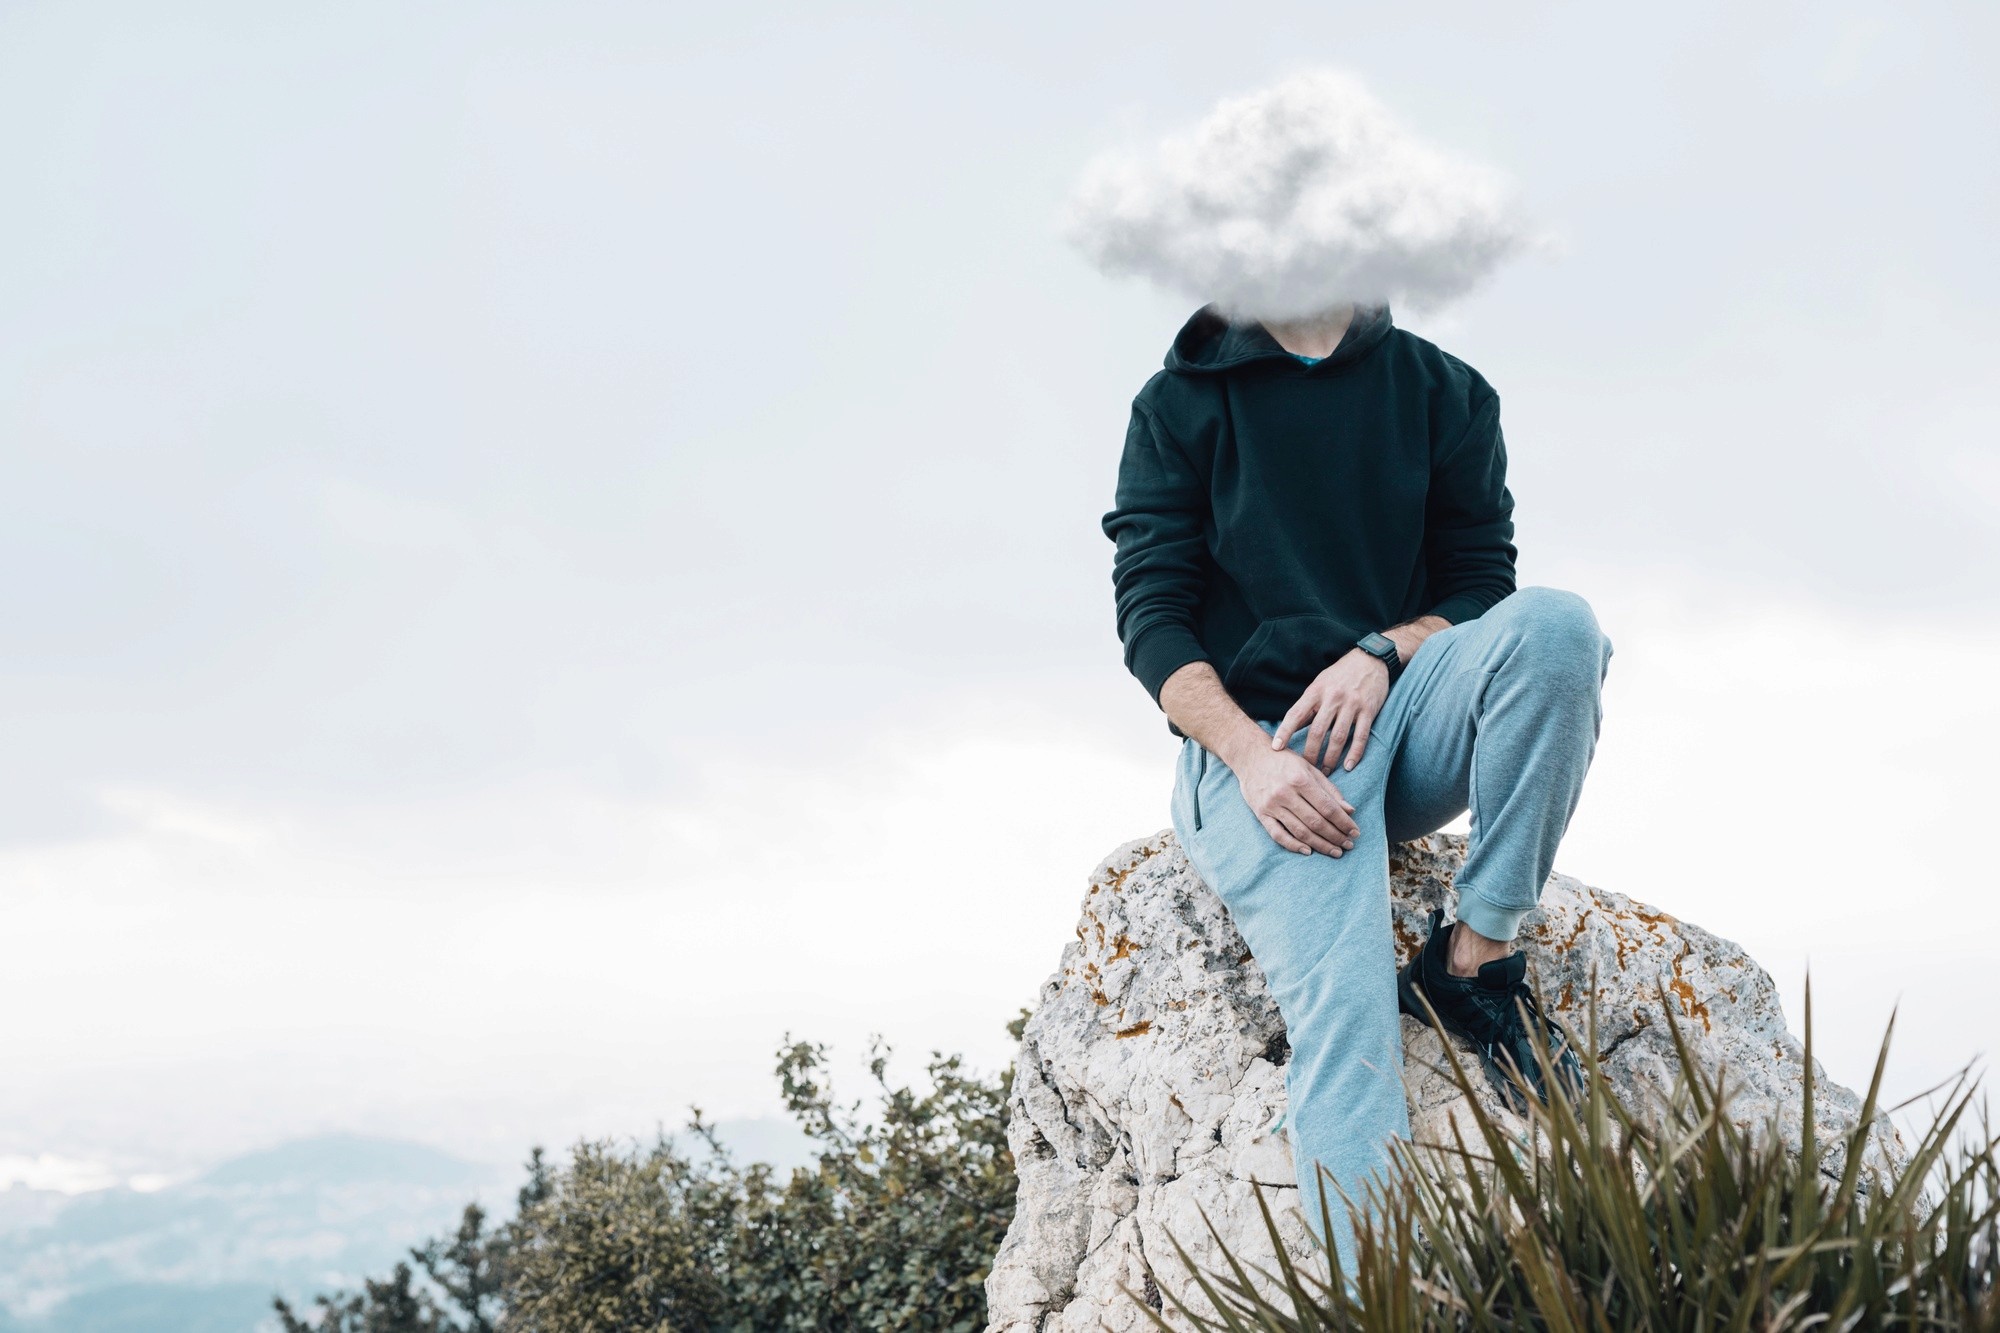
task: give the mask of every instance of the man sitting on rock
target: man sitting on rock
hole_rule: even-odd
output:
[[[1312,1161],[1349,1189],[1384,1163],[1389,1139],[1408,1136],[1398,1008],[1427,1020],[1426,997],[1447,1030],[1539,1084],[1533,1040],[1573,1071],[1575,1057],[1534,1009],[1512,942],[1549,876],[1595,749],[1611,645],[1582,596],[1517,583],[1498,395],[1472,367],[1392,323],[1388,304],[1346,305],[1319,319],[1231,322],[1206,305],[1191,318],[1135,401],[1106,532],[1114,541],[1117,620],[1127,663],[1184,739],[1171,809],[1176,834],[1193,865],[1222,899],[1265,974],[1289,1030],[1289,1126],[1301,1184],[1313,1198]],[[1430,938],[1399,975],[1391,929],[1389,846],[1437,830],[1469,808],[1471,829],[1453,925],[1434,914]]]
[[[1315,1200],[1315,1163],[1359,1206],[1394,1137],[1408,1137],[1399,1008],[1470,1041],[1492,1070],[1511,1066],[1541,1093],[1538,1045],[1566,1083],[1577,1081],[1575,1056],[1532,1004],[1512,941],[1539,899],[1595,750],[1611,645],[1582,596],[1516,584],[1514,532],[1497,393],[1472,366],[1391,321],[1390,297],[1432,310],[1455,300],[1531,239],[1495,178],[1415,140],[1351,77],[1316,71],[1222,104],[1191,134],[1136,160],[1114,154],[1093,164],[1072,203],[1071,237],[1108,272],[1141,274],[1204,301],[1134,400],[1106,534],[1114,540],[1117,625],[1127,663],[1183,738],[1171,817],[1185,854],[1225,904],[1263,971],[1289,1031],[1289,1129],[1300,1185]],[[1470,834],[1453,925],[1434,913],[1429,938],[1398,976],[1389,892],[1389,846],[1436,830],[1469,809]],[[1344,1256],[1352,1253],[1345,1208],[1305,1212]]]

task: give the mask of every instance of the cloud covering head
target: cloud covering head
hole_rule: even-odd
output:
[[[1290,320],[1316,315],[1350,301],[1368,304],[1390,301],[1421,311],[1442,307],[1473,289],[1505,260],[1540,242],[1520,218],[1499,175],[1453,158],[1412,136],[1358,80],[1339,72],[1318,71],[1295,76],[1260,92],[1224,100],[1189,134],[1167,139],[1147,154],[1111,153],[1091,162],[1070,201],[1065,228],[1070,241],[1108,275],[1140,275],[1192,299],[1214,303],[1231,319]]]

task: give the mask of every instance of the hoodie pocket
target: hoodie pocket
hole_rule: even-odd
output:
[[[1259,691],[1296,699],[1320,673],[1355,645],[1356,637],[1339,621],[1316,613],[1273,617],[1262,622],[1230,662],[1223,678],[1224,687],[1233,692],[1247,683],[1254,683]]]

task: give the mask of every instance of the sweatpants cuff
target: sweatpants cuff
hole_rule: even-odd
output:
[[[1456,919],[1465,922],[1472,930],[1485,937],[1499,941],[1512,941],[1518,933],[1522,922],[1532,908],[1520,909],[1498,906],[1481,897],[1475,888],[1460,887],[1456,909]]]

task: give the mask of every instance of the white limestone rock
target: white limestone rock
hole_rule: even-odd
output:
[[[1294,1255],[1311,1253],[1284,1131],[1286,1035],[1261,973],[1220,902],[1192,869],[1169,830],[1115,851],[1091,877],[1080,924],[1023,1035],[1008,1131],[1020,1178],[1016,1216],[986,1284],[992,1333],[1142,1330],[1150,1326],[1122,1286],[1162,1308],[1144,1259],[1170,1284],[1179,1272],[1169,1234],[1207,1267],[1219,1259],[1202,1213],[1240,1257],[1267,1264],[1271,1252],[1253,1181],[1282,1186],[1266,1192]],[[1787,1028],[1773,981],[1740,947],[1651,907],[1556,874],[1520,941],[1541,994],[1580,1032],[1595,980],[1599,1052],[1614,1092],[1632,1106],[1671,1088],[1678,1065],[1655,980],[1663,979],[1684,1035],[1704,1066],[1725,1066],[1738,1090],[1733,1113],[1746,1124],[1764,1123],[1775,1109],[1788,1142],[1799,1143],[1804,1052]],[[1391,850],[1398,952],[1406,958],[1426,934],[1429,909],[1450,903],[1465,840],[1436,834]],[[1408,1017],[1403,1019],[1414,1138],[1442,1142],[1464,1101],[1445,1072],[1437,1034]],[[1859,1114],[1860,1099],[1816,1071],[1818,1138],[1823,1144],[1849,1131]],[[1874,1141],[1893,1168],[1908,1154],[1885,1119]]]

